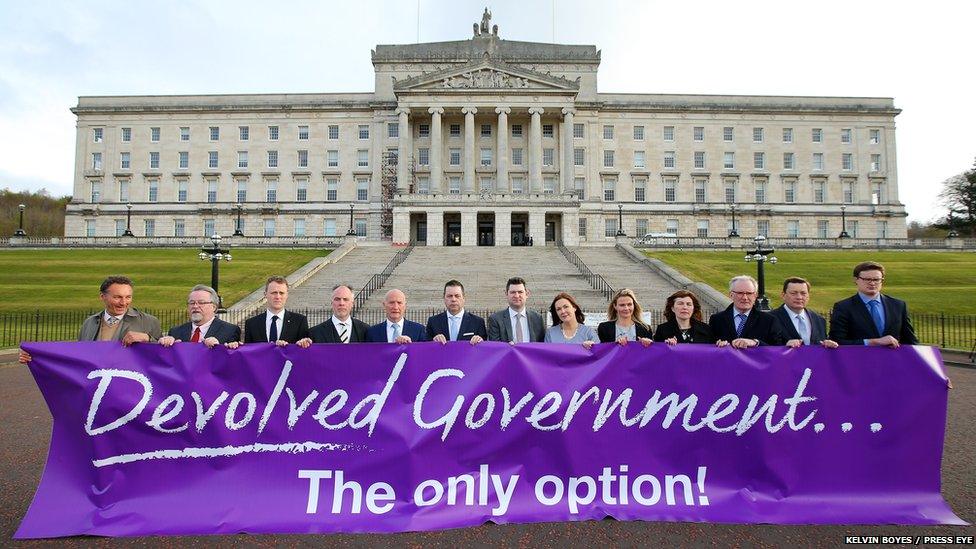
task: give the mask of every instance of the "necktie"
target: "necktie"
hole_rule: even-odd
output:
[[[346,323],[340,321],[340,330],[339,336],[341,343],[345,344],[349,342],[349,336],[348,331],[346,327]]]
[[[524,334],[522,326],[522,322],[523,315],[520,313],[516,313],[516,342],[519,343],[524,342]]]
[[[277,325],[278,317],[276,316],[272,316],[270,329],[269,334],[269,342],[274,342],[278,340],[278,329]]]
[[[741,336],[746,322],[747,316],[739,312],[736,316],[736,332],[737,336]]]
[[[459,330],[458,321],[457,317],[449,316],[450,326],[450,341],[457,341],[458,334]]]
[[[804,318],[802,314],[797,314],[796,316],[798,331],[801,338],[806,345],[810,345],[810,332],[809,328],[805,322]]]
[[[195,327],[193,334],[190,341],[193,343],[196,343],[200,341],[200,335],[201,337],[200,329],[199,327]]]
[[[885,326],[883,317],[881,313],[881,303],[875,299],[868,302],[871,316],[878,332],[879,336],[883,335]]]
[[[115,326],[119,321],[120,323],[120,319],[116,317],[110,316],[106,321],[106,323],[110,326]]]
[[[399,324],[392,324],[392,335],[391,342],[395,342],[397,337],[399,337],[400,333],[400,329]]]

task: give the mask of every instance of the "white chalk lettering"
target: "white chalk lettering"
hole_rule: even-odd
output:
[[[173,428],[166,428],[162,425],[177,416],[182,410],[185,404],[184,398],[177,394],[172,394],[156,407],[150,420],[146,422],[147,425],[158,431],[165,433],[174,433],[181,432],[187,429],[189,425],[186,421],[180,426]],[[166,409],[172,406],[172,409]]]
[[[286,361],[278,380],[266,404],[259,423],[258,430],[258,434],[262,433],[266,426],[272,412],[284,388],[292,368],[292,361]]]
[[[422,384],[414,403],[413,412],[414,422],[420,427],[426,429],[434,429],[443,425],[441,440],[446,440],[451,429],[464,402],[463,396],[457,396],[451,409],[441,416],[430,422],[424,420],[422,416],[423,404],[428,392],[436,381],[445,377],[455,377],[463,380],[464,374],[458,369],[440,369],[431,373]]]
[[[254,396],[246,392],[242,392],[235,395],[232,399],[225,413],[225,426],[230,430],[238,430],[244,427],[253,419],[256,409],[257,404]],[[240,404],[246,400],[247,407],[243,418],[238,421],[234,420],[237,416],[237,410]]]
[[[369,424],[368,437],[372,435],[381,412],[392,389],[399,376],[402,371],[407,359],[407,353],[401,353],[384,387],[380,393],[367,396],[351,411],[349,418],[349,426],[355,429],[359,429]],[[356,419],[358,414],[369,405],[372,405],[369,412],[360,420]]]
[[[198,432],[202,432],[206,425],[216,414],[219,408],[229,396],[229,392],[222,391],[206,411],[203,410],[202,397],[195,391],[191,393],[191,398],[194,400],[196,408],[196,416],[195,427]]]
[[[146,376],[137,372],[112,369],[104,369],[90,372],[87,377],[91,379],[101,378],[90,403],[85,425],[86,433],[90,436],[98,435],[116,429],[136,418],[143,410],[151,398],[153,390],[152,384]],[[114,378],[126,379],[138,382],[142,387],[143,394],[138,403],[128,413],[101,427],[95,428],[93,424],[100,405],[111,383]]]

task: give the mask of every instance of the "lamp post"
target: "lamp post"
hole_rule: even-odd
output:
[[[15,232],[13,236],[18,237],[26,237],[27,235],[24,229],[24,212],[27,207],[23,204],[18,204],[19,214],[19,227]]]
[[[217,313],[222,314],[226,312],[222,304],[222,299],[219,293],[219,260],[231,261],[232,258],[229,249],[224,249],[220,248],[221,237],[215,234],[210,237],[211,243],[211,247],[204,246],[198,256],[203,261],[211,260],[211,286],[218,295]]]
[[[947,238],[957,238],[959,235],[957,231],[955,230],[954,225],[955,225],[954,218],[952,211],[948,213],[947,219],[948,229]],[[21,213],[23,210],[23,206],[21,206]]]
[[[131,216],[132,204],[130,203],[126,203],[127,213],[126,230],[124,231],[122,236],[131,237],[135,237],[131,230]]]
[[[626,236],[625,232],[622,229],[622,204],[618,204],[618,229],[615,236],[619,237],[622,236]]]
[[[356,232],[354,228],[353,214],[354,206],[353,204],[349,204],[349,229],[346,234],[348,236],[356,236]]]
[[[731,211],[732,223],[731,228],[729,232],[728,237],[732,238],[736,238],[740,236],[736,229],[736,221],[735,214],[736,208],[734,202],[731,206]]]
[[[245,236],[242,227],[242,213],[243,207],[241,203],[237,203],[236,206],[237,214],[237,218],[235,227],[235,231],[232,235],[236,237],[239,236]]]
[[[776,257],[769,257],[774,253],[774,249],[766,245],[766,236],[759,235],[754,238],[755,249],[751,250],[746,250],[745,262],[756,261],[757,265],[758,295],[758,304],[761,311],[770,311],[769,300],[765,294],[764,265],[767,261],[772,264],[778,263]]]
[[[846,205],[841,205],[842,221],[842,230],[838,238],[850,238],[850,236],[846,230]]]

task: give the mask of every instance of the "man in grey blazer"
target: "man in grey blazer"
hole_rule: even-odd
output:
[[[820,315],[806,308],[810,297],[811,286],[807,280],[797,277],[790,277],[785,280],[781,297],[785,303],[771,312],[777,319],[787,340],[786,345],[793,348],[803,345],[821,345],[827,348],[837,348],[839,344],[827,338],[827,321]]]
[[[489,341],[500,341],[516,343],[529,342],[540,342],[544,341],[545,331],[544,320],[538,313],[527,309],[526,305],[530,294],[523,279],[519,277],[513,277],[508,280],[506,286],[506,297],[509,307],[489,316],[487,329]]]
[[[216,317],[216,311],[219,301],[216,291],[211,287],[201,284],[193,287],[188,295],[187,306],[190,322],[173,327],[169,331],[167,335],[160,338],[159,343],[164,346],[168,347],[178,342],[202,343],[210,348],[220,344],[241,340],[241,331],[239,327]]]

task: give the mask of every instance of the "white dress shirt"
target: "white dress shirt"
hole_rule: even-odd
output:
[[[805,309],[801,310],[799,313],[788,307],[786,307],[794,327],[803,340],[805,345],[810,345],[810,339],[812,336],[812,326],[810,318]],[[798,316],[802,317],[805,324],[806,336],[804,339],[804,332],[801,330]]]
[[[516,315],[521,313],[522,317],[520,320],[522,327],[522,331],[524,342],[531,342],[531,335],[529,329],[527,317],[527,310],[523,309],[520,313],[510,307],[509,308],[512,341],[516,341],[518,331],[516,325],[517,319]]]
[[[401,318],[398,322],[395,323],[387,319],[386,324],[386,336],[389,343],[394,343],[393,332],[393,326],[395,325],[399,326],[399,335],[404,335],[403,329],[404,327],[404,319]]]
[[[281,339],[281,334],[282,334],[285,310],[283,309],[277,314],[271,312],[270,310],[266,310],[266,320],[265,325],[266,333],[266,338],[269,342],[273,342],[270,337],[271,319],[272,317],[277,316],[278,318],[277,325],[278,339]]]
[[[331,319],[337,334],[339,334],[341,340],[341,335],[345,329],[347,333],[347,343],[351,341],[352,317],[347,318],[344,322],[339,319],[334,315],[332,315]],[[342,324],[345,324],[345,327],[343,328]]]
[[[458,339],[463,335],[461,331],[461,325],[463,320],[464,310],[463,308],[457,315],[452,315],[449,311],[445,310],[446,316],[447,316],[448,332],[447,336],[450,341],[454,341]],[[452,324],[452,320],[457,327],[457,338],[453,339],[450,338],[450,333]]]
[[[216,317],[212,317],[209,321],[202,325],[198,326],[191,323],[190,338],[192,338],[194,331],[199,327],[200,333],[200,343],[204,340],[208,331]]]

